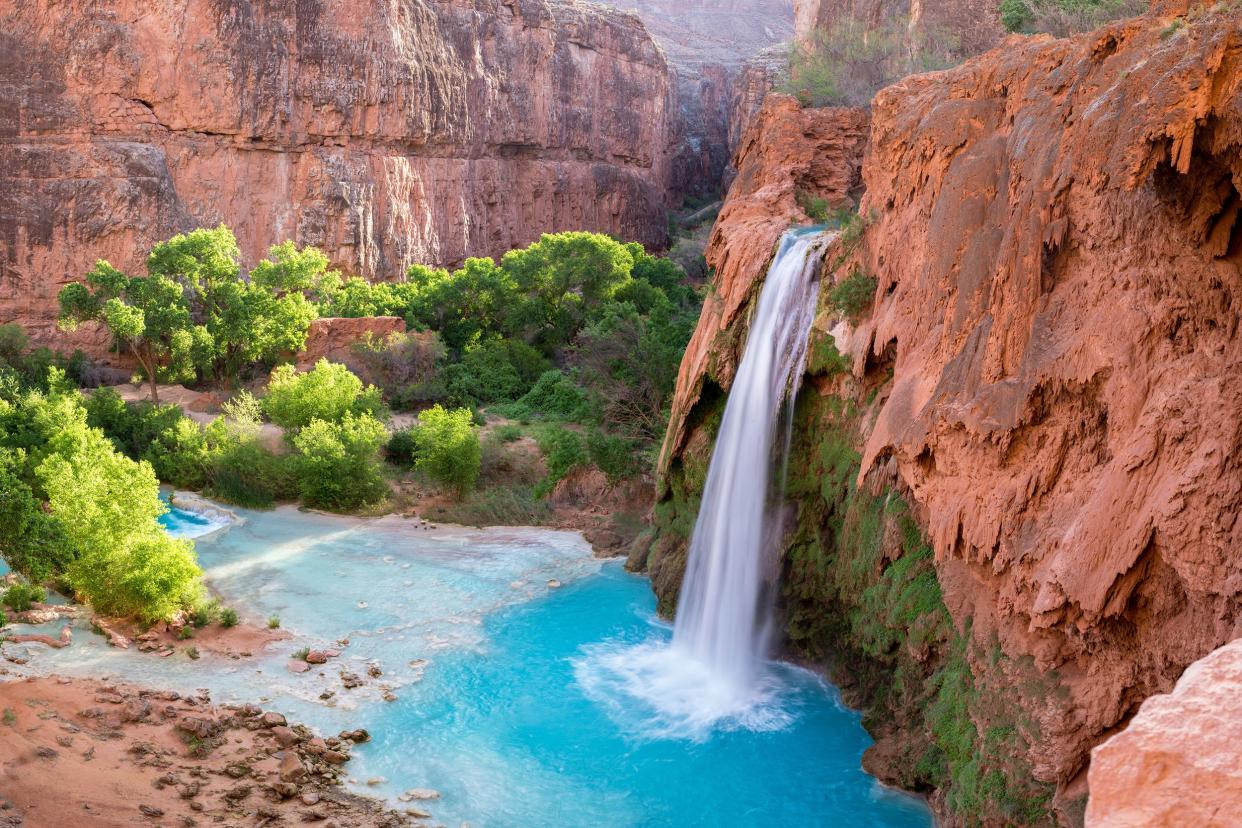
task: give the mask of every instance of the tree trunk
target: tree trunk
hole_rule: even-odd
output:
[[[145,359],[142,350],[135,349],[135,353],[147,374],[150,390],[151,400],[154,405],[159,406],[157,375],[154,358],[147,354]]]

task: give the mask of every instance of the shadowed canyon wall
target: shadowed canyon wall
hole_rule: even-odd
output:
[[[1242,633],[1242,522],[1242,340],[1238,336],[1242,291],[1242,35],[1236,11],[1223,8],[1121,22],[1073,39],[1019,37],[954,69],[909,78],[879,93],[873,105],[862,208],[826,256],[825,280],[866,286],[868,300],[851,308],[825,300],[813,333],[809,382],[799,400],[789,485],[796,514],[784,555],[780,604],[792,649],[837,664],[877,741],[864,764],[891,782],[929,791],[951,824],[1081,824],[1090,749],[1126,724],[1146,697],[1169,691],[1188,665]],[[656,539],[631,560],[649,565],[665,611],[674,607],[688,535],[722,402],[776,234],[797,214],[776,172],[768,217],[736,189],[712,237],[717,280],[683,367],[662,460]],[[795,136],[816,112],[790,110],[778,126],[757,122],[748,140]]]
[[[570,0],[416,0],[399,3],[349,3],[342,0],[261,0],[251,3],[176,0],[155,5],[119,0],[84,4],[10,0],[0,12],[0,318],[20,320],[40,344],[59,341],[53,328],[56,290],[104,257],[123,269],[139,269],[152,242],[192,227],[226,222],[236,231],[247,266],[281,239],[322,246],[343,269],[372,278],[393,278],[412,262],[454,264],[471,255],[497,255],[556,229],[596,229],[659,247],[664,241],[676,121],[674,84],[665,59],[636,16]]]

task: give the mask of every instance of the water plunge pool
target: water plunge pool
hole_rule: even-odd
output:
[[[369,520],[331,517],[284,507],[271,512],[237,511],[243,521],[197,540],[198,554],[213,589],[248,622],[278,616],[292,636],[252,659],[161,657],[112,649],[82,628],[67,650],[39,650],[32,667],[74,675],[111,677],[185,691],[208,687],[216,702],[259,702],[328,734],[364,726],[374,739],[358,748],[348,768],[360,791],[394,798],[408,788],[434,788],[442,798],[417,804],[443,825],[504,826],[931,826],[932,820],[922,801],[884,788],[860,769],[860,756],[870,742],[856,714],[841,705],[833,688],[807,672],[782,664],[769,665],[773,692],[754,720],[695,730],[678,729],[622,686],[630,657],[671,638],[671,629],[657,619],[650,584],[612,562],[595,561],[587,544],[573,533],[527,528],[478,530],[445,527],[426,532],[397,517]],[[341,657],[302,675],[288,671],[289,656],[302,647],[329,647],[347,638]],[[342,688],[342,669],[365,676],[372,663],[383,673],[353,691]],[[201,520],[178,510],[166,522],[177,531],[200,532]],[[387,687],[398,699],[382,700]]]

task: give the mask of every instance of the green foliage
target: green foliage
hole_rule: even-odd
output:
[[[789,78],[779,87],[781,91],[799,98],[804,106],[867,106],[877,91],[904,76],[950,66],[952,55],[951,40],[938,33],[907,26],[904,21],[888,18],[876,24],[846,16],[828,29],[818,30],[810,36],[802,39],[791,49]]]
[[[530,486],[510,484],[477,491],[457,502],[443,506],[434,506],[429,515],[434,519],[469,526],[536,526],[550,523],[552,518],[552,508],[546,501],[536,497]]]
[[[204,432],[211,458],[211,465],[205,492],[215,498],[251,508],[267,508],[277,501],[296,497],[298,489],[292,462],[288,457],[276,454],[265,446],[260,437],[259,403],[250,395],[245,392],[224,406],[224,415],[211,423]]]
[[[588,433],[586,444],[590,461],[605,474],[609,482],[614,484],[638,474],[644,465],[637,441],[595,430]]]
[[[867,276],[864,272],[856,268],[851,272],[850,276],[832,288],[828,295],[829,304],[838,312],[847,318],[856,319],[869,309],[873,303],[878,282],[874,277]]]
[[[521,427],[513,424],[508,424],[497,427],[493,432],[493,436],[499,443],[512,443],[522,438],[523,432]]]
[[[590,459],[580,434],[557,425],[542,428],[536,434],[536,442],[544,456],[547,474],[535,489],[535,496],[542,498],[550,494],[558,482],[564,478],[574,468],[587,465]]]
[[[374,386],[364,387],[362,381],[342,365],[321,358],[309,372],[298,372],[293,365],[282,365],[273,370],[262,405],[264,411],[273,422],[284,428],[292,430],[303,428],[316,419],[331,423],[338,423],[348,416],[376,415],[384,410],[380,393]]]
[[[497,407],[497,410],[507,416],[526,421],[542,419],[570,422],[592,422],[595,418],[595,409],[586,392],[560,370],[553,369],[543,373],[527,393],[514,403]]]
[[[180,408],[174,405],[156,405],[147,401],[127,405],[113,389],[102,388],[93,392],[86,402],[88,423],[104,432],[130,458],[148,460],[161,480],[182,488],[198,490],[206,485],[210,469],[211,457],[202,428],[194,421],[184,416]]]
[[[414,433],[417,446],[416,468],[438,483],[452,491],[461,499],[474,489],[481,468],[482,451],[478,433],[469,409],[462,408],[450,410],[437,405],[420,414],[418,430]]]
[[[795,193],[795,200],[802,211],[814,222],[818,224],[828,223],[830,214],[827,200],[802,189],[798,189]]]
[[[10,586],[3,594],[2,603],[18,614],[32,609],[33,604],[43,602],[46,598],[46,591],[42,586],[24,581],[19,581]]]
[[[267,620],[266,625],[268,629],[276,629],[281,627],[281,622],[279,616],[272,615]]]
[[[391,436],[385,446],[385,455],[387,460],[394,465],[403,468],[413,468],[417,454],[417,447],[416,428],[411,427],[396,431]]]
[[[314,419],[291,438],[297,454],[293,462],[301,501],[308,506],[336,511],[350,511],[381,501],[389,492],[379,469],[378,451],[386,436],[385,426],[369,414],[356,415],[345,413],[339,421]]]
[[[1146,0],[1001,0],[999,7],[1001,23],[1007,31],[1027,33],[1048,32],[1060,37],[1095,29],[1111,20],[1139,15],[1146,11],[1148,5]]]
[[[232,378],[251,363],[272,361],[282,354],[303,349],[308,326],[318,312],[306,295],[326,269],[326,257],[311,248],[299,251],[289,242],[272,248],[269,259],[257,264],[249,279],[242,279],[237,243],[231,231],[223,225],[215,229],[199,229],[155,245],[147,261],[148,276],[130,277],[101,260],[82,282],[67,285],[59,294],[62,326],[71,329],[87,319],[104,322],[117,344],[134,354],[151,386],[152,402],[158,402],[156,380],[183,382],[205,377]]]
[[[806,369],[807,373],[813,375],[825,375],[830,376],[849,372],[851,367],[849,360],[838,351],[834,339],[830,334],[813,330],[808,349]]]
[[[443,372],[449,400],[455,404],[468,407],[483,403],[512,401],[523,395],[543,372],[547,365],[546,361],[534,348],[518,340],[491,337],[467,344],[460,361],[447,366]]]
[[[220,625],[225,628],[231,628],[235,626],[239,623],[239,617],[237,611],[231,608],[223,608],[220,610],[219,621]]]
[[[0,407],[0,483],[6,496],[3,514],[7,532],[3,548],[14,567],[35,582],[58,577],[100,613],[133,616],[148,620],[167,618],[194,602],[202,590],[191,544],[168,537],[157,520],[166,508],[159,497],[157,480],[149,464],[125,458],[102,432],[90,426],[79,394],[67,387],[62,371],[50,370],[47,393],[32,391]]]

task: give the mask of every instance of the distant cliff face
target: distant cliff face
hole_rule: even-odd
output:
[[[154,6],[128,0],[75,4],[14,0],[0,14],[0,316],[25,322],[37,340],[50,341],[56,291],[102,257],[123,268],[138,268],[152,241],[195,226],[227,223],[235,230],[248,264],[284,238],[323,247],[342,268],[368,277],[393,278],[410,262],[451,264],[471,255],[495,255],[557,229],[592,229],[659,246],[663,241],[676,105],[668,65],[640,22],[629,14],[562,0],[417,0],[395,4],[315,0],[261,0],[244,4],[175,0]]]
[[[744,126],[776,79],[770,65],[787,62],[786,46],[793,36],[793,0],[610,0],[609,6],[635,10],[666,55],[676,73],[679,122],[672,189],[677,194],[710,198],[722,195],[731,179],[731,162]]]

